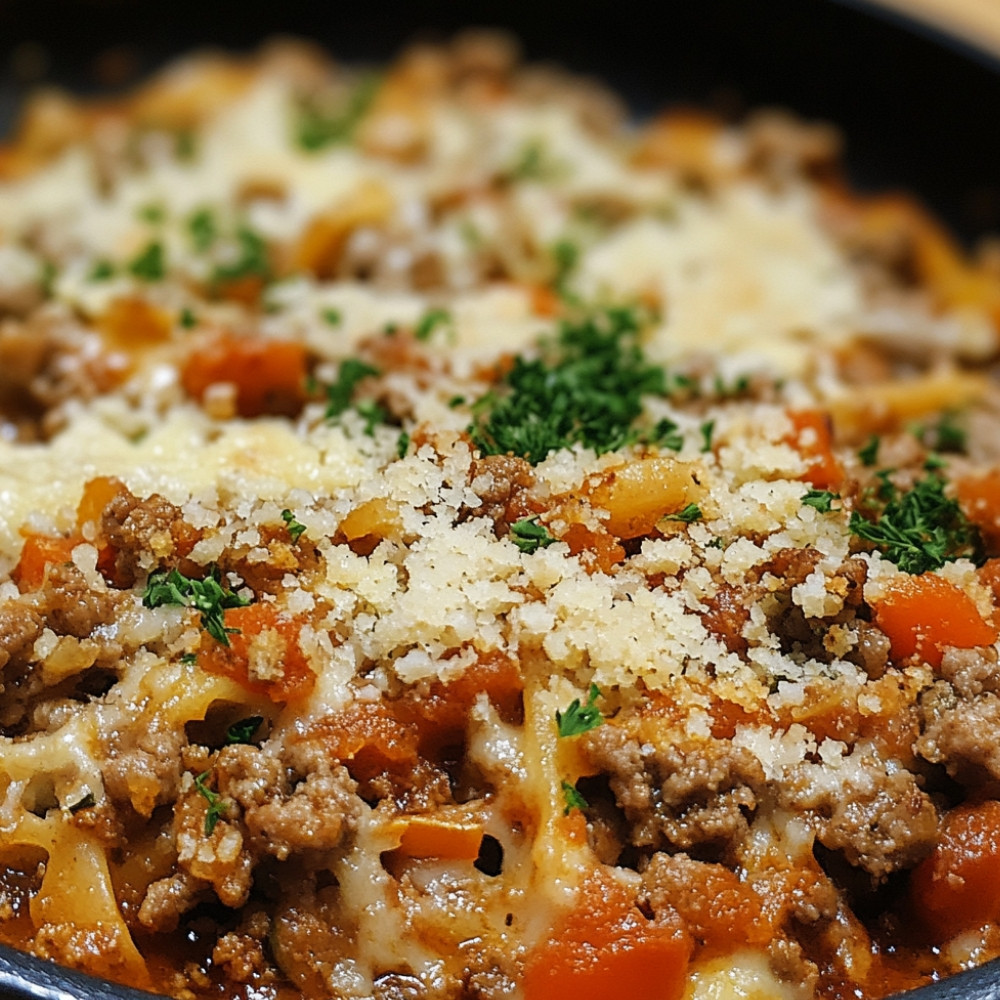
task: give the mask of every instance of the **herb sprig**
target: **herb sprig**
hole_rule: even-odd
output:
[[[535,552],[539,548],[553,544],[557,540],[549,532],[545,526],[539,523],[537,516],[522,519],[512,523],[510,527],[510,536],[521,552],[528,554]]]
[[[559,738],[580,735],[596,728],[602,724],[604,720],[603,714],[596,705],[596,699],[601,696],[601,690],[595,683],[591,683],[586,703],[581,704],[580,698],[574,699],[565,712],[556,711],[556,721]]]
[[[207,787],[206,781],[210,774],[208,770],[195,777],[194,782],[196,790],[208,802],[208,808],[205,816],[204,831],[206,836],[211,836],[218,821],[226,816],[228,812],[228,805],[220,794]]]
[[[603,453],[652,438],[634,425],[642,412],[643,395],[664,392],[664,371],[646,361],[637,342],[642,324],[640,311],[634,308],[612,307],[592,312],[577,320],[563,320],[555,344],[543,345],[543,356],[529,360],[519,355],[496,389],[473,404],[474,421],[469,430],[475,446],[485,455],[514,453],[536,465],[552,452],[578,443]]]
[[[890,469],[877,473],[881,483],[877,497],[882,506],[874,520],[869,520],[856,510],[852,512],[848,527],[856,536],[870,542],[904,572],[916,574],[939,569],[947,562],[968,557],[979,564],[983,555],[982,542],[977,528],[966,519],[957,501],[945,495],[945,481],[936,471],[915,482],[907,492],[901,492],[889,479]]]
[[[251,601],[222,587],[219,569],[214,566],[203,580],[192,579],[185,576],[176,569],[155,571],[150,575],[142,599],[144,607],[153,608],[168,605],[191,607],[199,611],[201,625],[216,641],[225,646],[230,646],[229,635],[240,633],[239,629],[225,627],[224,610],[231,608],[246,607]]]

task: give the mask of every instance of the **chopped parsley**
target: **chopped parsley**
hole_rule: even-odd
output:
[[[295,141],[304,151],[315,152],[328,146],[351,142],[358,126],[372,104],[380,83],[378,75],[368,74],[360,80],[341,105],[332,111],[320,108],[316,102],[305,102],[299,109],[294,128]]]
[[[693,502],[688,504],[681,510],[673,514],[664,516],[662,520],[677,521],[684,523],[691,523],[701,519],[703,514],[699,506]]]
[[[667,418],[663,418],[656,424],[652,433],[650,442],[675,451],[680,451],[684,445],[684,435],[678,431],[678,425],[673,421]]]
[[[880,438],[873,434],[863,448],[858,451],[858,456],[864,466],[871,467],[876,465],[880,443]]]
[[[326,308],[321,311],[321,317],[329,326],[337,326],[341,324],[342,320],[342,315],[339,309],[329,307],[331,308]]]
[[[341,363],[336,381],[325,387],[325,393],[327,397],[327,405],[325,413],[326,420],[333,419],[339,416],[350,407],[354,392],[359,382],[367,377],[380,374],[379,370],[373,366],[359,359],[349,358]]]
[[[233,723],[226,729],[225,738],[227,744],[246,744],[250,743],[263,720],[263,716],[251,716]]]
[[[374,436],[374,429],[377,424],[386,423],[388,415],[385,409],[373,400],[363,400],[355,405],[355,409],[365,422],[364,433],[369,436]]]
[[[128,269],[132,275],[144,281],[150,282],[162,280],[165,275],[165,258],[163,246],[159,241],[153,241],[136,257],[128,264]]]
[[[246,225],[239,227],[236,232],[237,254],[234,260],[230,263],[217,264],[211,276],[215,284],[241,280],[247,277],[257,276],[266,279],[270,277],[271,269],[266,241]]]
[[[439,326],[450,324],[452,317],[448,310],[441,308],[433,308],[426,311],[415,327],[414,334],[417,340],[424,341],[428,340]]]
[[[650,441],[650,435],[633,426],[642,412],[642,395],[664,391],[664,371],[645,361],[638,343],[641,325],[640,312],[634,308],[612,307],[592,312],[577,320],[562,320],[556,342],[542,345],[542,356],[529,360],[519,354],[497,387],[473,405],[474,422],[469,429],[473,444],[485,455],[514,453],[536,464],[554,451],[580,444],[603,454],[630,444]]]
[[[297,521],[293,512],[289,509],[285,509],[281,512],[281,516],[287,527],[288,532],[293,544],[298,542],[299,537],[306,531],[306,526]]]
[[[410,443],[410,436],[406,431],[402,431],[399,436],[397,443],[397,457],[402,460],[406,455],[408,451]]]
[[[580,247],[570,239],[560,239],[551,246],[551,253],[555,268],[555,274],[553,280],[553,286],[557,292],[565,298],[567,294],[567,283],[578,264],[580,256]]]
[[[826,513],[831,511],[833,501],[840,499],[840,494],[826,490],[810,489],[802,498],[802,504],[808,506],[812,507],[821,513]]]
[[[220,794],[208,788],[205,782],[211,772],[205,770],[194,779],[195,788],[208,803],[208,809],[205,818],[204,830],[206,836],[211,836],[218,821],[228,813],[228,806]]]
[[[716,375],[713,382],[713,386],[715,395],[722,398],[730,398],[739,397],[747,394],[750,388],[751,383],[750,376],[746,374],[742,374],[735,377],[731,382],[727,382],[721,375]]]
[[[580,735],[596,728],[601,725],[604,720],[601,711],[595,704],[596,700],[601,694],[600,688],[595,684],[591,682],[587,702],[582,705],[579,698],[573,700],[565,712],[556,711],[556,721],[559,738]]]
[[[536,138],[526,141],[509,167],[502,172],[502,178],[510,182],[527,181],[545,182],[558,179],[568,169],[566,164],[552,157],[544,142],[540,139]]]
[[[197,654],[192,652],[181,654],[180,663],[186,665],[195,665],[197,662]]]
[[[966,450],[967,438],[967,430],[957,422],[958,416],[954,411],[948,411],[942,414],[938,423],[918,426],[914,430],[915,436],[926,446],[940,452],[957,453],[962,453]]]
[[[900,492],[889,479],[889,469],[878,474],[881,484],[876,495],[882,506],[874,520],[869,520],[856,510],[852,512],[848,527],[856,536],[871,543],[904,572],[916,574],[939,569],[947,562],[968,557],[978,563],[982,558],[982,543],[977,529],[966,518],[957,501],[945,496],[945,480],[934,472],[917,481],[907,492]]]
[[[542,547],[546,547],[556,541],[544,525],[538,523],[537,516],[522,519],[512,523],[510,527],[511,539],[523,553],[530,554]]]
[[[88,275],[88,280],[92,282],[99,282],[111,279],[115,273],[114,265],[108,259],[102,259],[95,262]]]
[[[154,608],[166,605],[178,605],[193,608],[200,612],[202,627],[217,641],[225,646],[230,646],[228,635],[239,633],[240,629],[226,628],[224,620],[224,610],[247,606],[251,601],[221,587],[219,567],[213,567],[207,576],[202,580],[187,578],[176,569],[156,571],[150,575],[142,600],[145,607]]]
[[[563,814],[567,816],[574,808],[583,811],[589,807],[589,803],[573,784],[567,781],[563,780],[561,786],[565,804]]]
[[[192,329],[199,323],[196,315],[190,307],[186,307],[182,309],[179,318],[179,324],[185,329]]]
[[[218,229],[215,214],[211,209],[203,208],[194,212],[187,220],[187,228],[193,247],[197,252],[202,253],[210,249],[218,237]]]
[[[138,218],[152,225],[156,225],[161,223],[165,220],[166,214],[164,206],[158,203],[149,203],[140,207],[137,212]]]
[[[715,427],[715,420],[709,420],[701,424],[699,429],[702,439],[702,444],[701,449],[702,453],[711,451],[713,446],[713,439]]]

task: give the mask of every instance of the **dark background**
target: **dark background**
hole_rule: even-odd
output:
[[[414,37],[443,37],[467,25],[508,27],[521,38],[527,57],[551,59],[610,80],[642,115],[670,102],[692,103],[736,116],[748,106],[778,105],[840,125],[847,135],[849,177],[862,189],[904,188],[918,193],[968,241],[1000,227],[1000,63],[896,16],[874,14],[866,0],[662,0],[656,5],[586,0],[559,4],[537,0],[470,0],[466,2],[277,0],[264,4],[179,0],[0,0],[0,133],[10,128],[18,102],[28,87],[44,79],[83,91],[121,88],[172,56],[205,43],[245,51],[276,32],[317,39],[340,58],[383,61]]]

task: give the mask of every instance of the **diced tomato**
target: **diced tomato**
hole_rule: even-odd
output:
[[[972,599],[960,588],[934,573],[901,577],[885,597],[874,603],[875,619],[878,626],[890,638],[892,658],[897,662],[916,655],[933,667],[939,667],[945,646],[972,648],[990,645],[997,640],[997,628],[983,619]]]
[[[684,989],[690,942],[677,926],[660,924],[646,918],[635,905],[628,891],[609,875],[596,871],[583,884],[576,907],[552,928],[546,940],[533,950],[526,961],[523,994],[526,1000],[555,1000],[566,997],[575,1000],[606,1000],[613,997],[626,997],[630,1000],[678,1000]]]
[[[914,870],[911,880],[911,897],[917,915],[935,941],[943,942],[961,932],[1000,918],[1000,802],[989,801],[959,806],[946,816],[941,837],[931,854]]]
[[[302,622],[289,614],[278,611],[273,604],[259,602],[243,607],[225,610],[225,627],[240,630],[229,635],[229,647],[207,636],[198,663],[206,671],[232,678],[253,693],[264,695],[275,702],[286,702],[305,697],[313,688],[316,678],[299,645]],[[281,664],[275,676],[263,676],[251,670],[251,657],[256,661],[259,657],[271,667]]]
[[[201,401],[211,384],[232,383],[236,388],[236,410],[241,417],[250,418],[265,415],[298,415],[305,398],[306,360],[304,347],[298,343],[254,337],[240,337],[224,334],[196,348],[185,361],[181,373],[182,385],[190,396]]]
[[[785,440],[801,454],[809,463],[803,477],[818,489],[836,489],[843,480],[844,470],[832,451],[832,424],[829,414],[818,410],[792,410],[787,413],[793,425],[793,432]]]
[[[43,586],[50,565],[71,563],[73,549],[84,542],[83,538],[76,534],[67,537],[46,535],[38,533],[28,533],[25,538],[25,542],[20,559],[10,576],[22,592],[37,591]]]

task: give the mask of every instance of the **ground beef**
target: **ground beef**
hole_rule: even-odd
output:
[[[44,626],[42,617],[30,606],[29,601],[16,599],[0,605],[0,671],[13,659],[20,657],[34,642],[41,634]],[[0,685],[0,693],[4,689]]]
[[[748,644],[742,633],[745,626],[750,618],[750,603],[744,590],[721,582],[714,595],[704,599],[707,610],[700,615],[701,619],[706,628],[724,642],[729,652],[744,655],[748,648]]]
[[[47,626],[58,634],[70,635],[80,639],[89,637],[98,626],[109,624],[117,620],[120,596],[113,591],[92,589],[79,569],[75,565],[52,564],[49,569],[48,580],[44,591],[47,601],[45,616]]]
[[[922,790],[914,774],[859,748],[845,762],[843,775],[838,782],[830,782],[826,765],[802,765],[791,773],[789,780],[781,789],[782,804],[796,812],[807,812],[814,822],[818,840],[827,849],[840,852],[849,864],[862,869],[878,881],[897,870],[913,867],[930,851],[937,836],[938,816],[930,797]]]
[[[505,455],[495,455],[473,460],[470,485],[480,498],[482,505],[471,512],[476,516],[486,516],[493,520],[499,537],[507,535],[510,524],[533,513],[525,501],[525,494],[534,484],[535,478],[531,465],[523,458]]]
[[[262,750],[246,745],[227,746],[220,751],[215,767],[219,793],[239,806],[250,846],[255,851],[284,860],[293,852],[308,850],[328,851],[339,847],[355,829],[362,804],[356,793],[356,785],[345,768],[331,759],[316,741],[296,741],[283,748],[271,745]]]
[[[917,752],[930,762],[943,765],[950,776],[967,787],[974,788],[990,780],[1000,780],[1000,744],[987,736],[1000,731],[1000,696],[989,691],[970,700],[957,698],[951,686],[942,681],[922,698],[921,706],[924,716],[924,730],[916,744]],[[978,684],[982,682],[971,678],[975,675],[967,669],[961,671],[964,683]]]
[[[116,802],[129,803],[140,815],[149,817],[155,807],[174,800],[179,792],[182,770],[181,755],[186,742],[184,731],[157,716],[150,720],[137,720],[135,725],[113,731],[107,750],[108,761],[103,770],[106,793]]]
[[[159,933],[173,931],[177,926],[181,916],[194,906],[207,892],[208,887],[205,881],[195,877],[186,871],[182,870],[169,877],[156,881],[149,886],[138,913],[139,922],[149,930]]]
[[[645,744],[618,726],[606,724],[581,737],[581,750],[595,771],[608,776],[609,786],[628,823],[628,842],[638,847],[668,848],[712,855],[730,852],[747,835],[748,819],[756,809],[758,797],[765,785],[764,773],[756,757],[724,740],[712,740],[687,746]]]
[[[173,556],[176,546],[176,538],[186,529],[180,509],[156,493],[144,500],[140,500],[123,486],[121,490],[110,502],[102,514],[100,528],[102,534],[115,553],[114,575],[119,586],[131,587],[145,566],[146,570]]]
[[[949,647],[944,650],[939,670],[940,675],[952,685],[959,696],[966,699],[974,698],[986,692],[997,693],[1000,689],[1000,658],[995,647],[987,647],[968,649]]]

